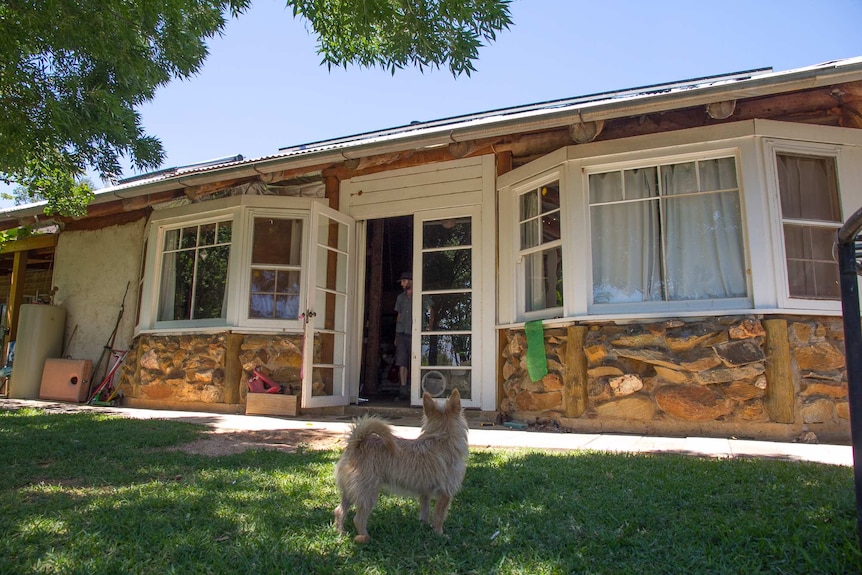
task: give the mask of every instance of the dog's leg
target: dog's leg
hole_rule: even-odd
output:
[[[420,511],[420,521],[426,523],[430,523],[429,519],[430,511],[430,496],[424,493],[419,495]]]
[[[344,533],[344,520],[350,508],[351,502],[344,493],[342,496],[340,505],[336,507],[334,512],[335,520],[335,525],[338,532],[342,534]]]
[[[375,489],[373,493],[366,497],[362,497],[355,502],[356,510],[354,518],[354,524],[357,530],[357,534],[353,541],[361,544],[368,543],[370,540],[367,530],[367,520],[378,499],[378,493]]]
[[[441,494],[436,497],[433,522],[432,526],[435,532],[442,535],[443,529],[443,523],[445,522],[451,502],[451,497],[447,495]]]

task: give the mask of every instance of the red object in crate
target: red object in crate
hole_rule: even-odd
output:
[[[271,393],[276,394],[282,391],[281,385],[277,383],[259,371],[256,367],[247,381],[250,393]]]

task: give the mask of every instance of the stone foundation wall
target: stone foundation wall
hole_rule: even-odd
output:
[[[122,368],[120,384],[126,398],[169,407],[200,406],[239,405],[244,404],[247,391],[247,380],[255,367],[283,386],[286,393],[298,394],[300,390],[302,359],[302,335],[244,335],[225,332],[216,334],[164,335],[145,334],[136,338]]]
[[[545,351],[548,362],[548,376],[532,382],[526,367],[526,338],[523,331],[509,329],[504,350],[502,413],[510,418],[525,421],[549,421],[578,430],[746,436],[784,440],[808,433],[833,441],[849,441],[850,435],[843,333],[841,318],[790,317],[782,318],[725,317],[619,325],[610,322],[588,326],[580,342],[571,328],[545,329]],[[583,402],[575,401],[580,393],[586,398]]]

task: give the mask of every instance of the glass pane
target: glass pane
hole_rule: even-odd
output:
[[[449,336],[439,335],[423,336],[421,340],[421,366],[471,366],[471,335],[455,335]]]
[[[423,299],[423,307],[426,311],[423,315],[422,331],[431,331],[470,330],[472,314],[472,293],[461,293],[459,294],[436,294],[432,296],[425,296],[428,300]]]
[[[279,295],[274,299],[276,300],[275,319],[295,320],[298,319],[299,309],[299,295]]]
[[[590,204],[618,201],[622,199],[622,181],[620,172],[611,172],[602,174],[593,174],[589,176],[590,198]]]
[[[698,163],[700,176],[700,191],[707,191],[738,189],[735,161],[734,157],[701,161]]]
[[[229,246],[218,246],[210,248],[199,249],[198,264],[195,292],[195,304],[194,319],[202,319],[221,318],[225,317],[225,290],[227,283],[228,262],[230,250]]]
[[[658,174],[656,166],[625,171],[625,188],[624,199],[628,200],[649,198],[658,196]]]
[[[423,222],[423,248],[428,249],[461,246],[469,246],[472,244],[471,225],[471,219],[468,217],[430,221]]]
[[[302,245],[302,220],[292,219],[255,218],[254,222],[252,256],[252,263],[257,264],[280,265],[290,265],[297,266],[301,265]]]
[[[218,223],[217,234],[217,243],[231,243],[232,227],[232,222],[228,221]]]
[[[458,389],[460,394],[461,398],[467,400],[471,399],[472,387],[471,382],[472,370],[468,369],[461,370],[441,369],[421,369],[420,388],[421,392],[427,392],[433,397],[443,399],[449,396],[453,389]]]
[[[666,296],[668,300],[685,300],[716,299],[745,296],[747,292],[741,218],[738,192],[730,192],[699,194],[665,200],[665,245],[667,268]]]
[[[563,305],[562,249],[558,247],[525,256],[525,311],[536,311]]]
[[[520,196],[520,221],[523,221],[538,215],[538,201],[536,191],[531,191]]]
[[[164,236],[165,240],[164,244],[164,251],[172,251],[178,249],[179,235],[180,230],[176,229],[166,231]]]
[[[315,366],[312,371],[312,396],[330,396],[341,393],[341,379],[343,376],[343,368],[323,367]]]
[[[533,219],[522,223],[520,225],[521,249],[525,249],[537,246],[539,239],[539,219]]]
[[[560,212],[559,211],[544,215],[541,219],[542,223],[542,233],[543,231],[542,243],[549,243],[557,241],[561,238],[560,219]]]
[[[329,250],[325,247],[319,246],[315,284],[317,287],[342,292],[346,291],[347,283],[347,265],[348,259],[346,254]]]
[[[803,260],[790,260],[788,264],[788,272],[789,292],[791,296],[812,299],[825,299],[836,300],[840,299],[839,273],[838,264],[831,262],[815,262]]]
[[[317,290],[315,297],[316,314],[313,318],[314,327],[318,329],[343,331],[346,317],[346,296],[339,294]]]
[[[343,251],[347,251],[348,241],[348,226],[324,216],[321,216],[318,228],[317,240],[319,244]]]
[[[694,161],[685,163],[662,166],[661,171],[663,191],[664,195],[685,194],[699,191],[698,190],[696,170]]]
[[[835,170],[834,158],[798,156],[778,154],[777,163],[782,212],[783,218],[817,220],[836,222],[842,222]]]
[[[541,197],[542,207],[542,213],[546,213],[560,209],[560,202],[559,183],[555,182],[540,188],[539,192]]]
[[[251,292],[267,292],[271,293],[275,291],[275,284],[276,272],[273,270],[252,270],[251,275]]]
[[[597,206],[591,208],[592,261],[593,275],[593,303],[618,303],[662,300],[662,280],[657,203],[656,201]],[[619,233],[624,229],[628,233]]]
[[[442,251],[438,252],[427,252],[422,254],[422,287],[423,291],[438,290],[469,289],[472,285],[472,248]]]
[[[288,294],[299,294],[301,273],[297,270],[290,270],[286,271],[278,271],[276,277],[277,278],[275,290],[277,293]]]
[[[317,332],[315,335],[317,347],[314,360],[315,364],[344,365],[344,335],[337,332],[333,333],[327,332]]]
[[[191,319],[191,290],[194,266],[193,252],[180,252],[165,255],[162,264],[159,310],[158,321],[182,320]]]
[[[181,236],[180,249],[188,248],[194,248],[197,244],[197,233],[198,229],[197,226],[182,228]]]
[[[199,246],[207,246],[215,244],[216,230],[216,223],[211,224],[205,224],[200,226],[200,233]]]

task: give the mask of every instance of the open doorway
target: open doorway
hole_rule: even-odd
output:
[[[395,359],[396,300],[401,290],[399,279],[403,272],[412,272],[413,244],[413,216],[402,216],[367,221],[365,272],[362,364],[359,393],[360,402],[364,405],[392,404],[398,401],[400,386]]]

